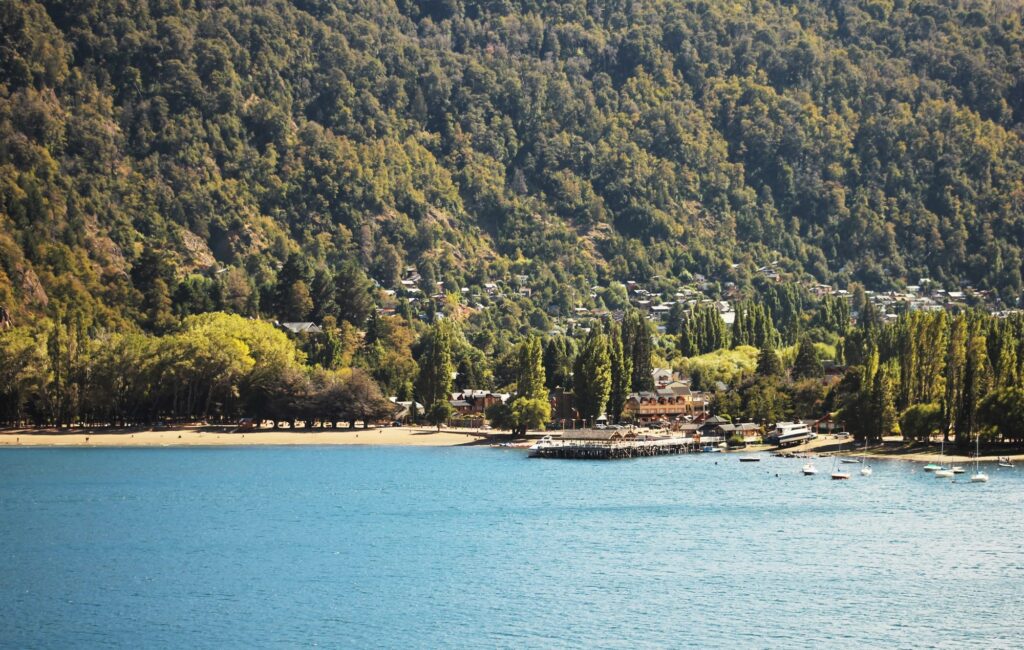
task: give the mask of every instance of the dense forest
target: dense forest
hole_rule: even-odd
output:
[[[28,357],[40,363],[30,388],[7,373],[1,387],[8,416],[32,401],[35,418],[65,420],[61,364],[74,357],[91,372],[111,336],[149,361],[172,349],[189,349],[204,317],[322,322],[328,334],[315,341],[290,341],[306,394],[371,378],[385,395],[417,396],[439,313],[457,324],[445,337],[451,365],[464,386],[512,387],[522,378],[523,346],[541,346],[549,385],[566,385],[581,349],[600,356],[636,342],[624,323],[551,337],[552,325],[578,308],[624,310],[630,302],[622,283],[634,279],[666,297],[697,278],[714,299],[733,289],[738,323],[727,329],[710,311],[674,309],[665,333],[639,358],[702,372],[701,356],[785,348],[784,373],[809,366],[810,351],[863,368],[860,381],[900,391],[889,361],[901,357],[866,319],[850,332],[851,309],[808,296],[801,282],[884,290],[929,279],[948,289],[974,286],[998,306],[1019,306],[1024,227],[1024,8],[1009,0],[761,0],[383,1],[0,0],[0,293],[1,363],[17,372]],[[231,362],[248,368],[225,386],[196,385],[195,394],[154,396],[132,417],[242,412],[249,371],[260,364],[250,349]],[[988,340],[989,367],[998,360],[998,321],[978,314],[970,336]],[[896,415],[920,402],[950,412],[935,388],[930,394],[899,393]],[[530,291],[489,295],[478,288],[528,277]],[[412,268],[421,294],[435,299],[405,300],[401,282]],[[768,283],[757,272],[769,263],[791,283]],[[379,316],[375,309],[389,303],[396,316]]]

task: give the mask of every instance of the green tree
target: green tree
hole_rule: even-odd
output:
[[[929,403],[925,404],[915,404],[908,408],[901,416],[899,421],[901,432],[905,440],[913,440],[923,442],[927,442],[934,433],[939,433],[943,428],[943,413],[942,406],[937,403]]]
[[[648,391],[654,389],[652,359],[651,333],[647,320],[643,314],[637,310],[630,310],[626,315],[623,322],[620,336],[623,355],[628,361],[630,372],[630,390],[635,391]],[[610,335],[615,336],[617,332],[613,331]],[[627,368],[624,363],[622,369]]]
[[[442,403],[450,406],[451,392],[454,368],[452,361],[452,343],[454,336],[453,327],[449,321],[443,320],[435,324],[424,336],[422,342],[423,350],[418,360],[419,372],[416,388],[416,394],[425,407],[428,417],[432,423],[437,424],[434,416],[444,412],[435,405]],[[445,415],[445,420],[451,415]]]
[[[439,432],[441,428],[451,418],[454,413],[454,409],[449,401],[434,401],[427,409],[426,415],[429,422],[437,427]]]
[[[341,264],[338,268],[334,278],[334,282],[336,289],[334,299],[339,319],[347,321],[358,327],[362,327],[374,307],[374,301],[371,293],[372,285],[362,270],[352,261],[348,261]]]
[[[763,377],[777,377],[783,375],[783,369],[781,361],[777,353],[772,348],[762,348],[759,352],[757,361],[756,374]]]
[[[544,369],[542,361],[542,347],[539,337],[531,335],[519,345],[516,390],[516,395],[512,400],[507,414],[501,414],[500,418],[506,418],[515,435],[525,435],[530,428],[541,428],[550,418],[550,404],[547,398]]]
[[[571,388],[573,365],[576,354],[576,346],[574,340],[565,336],[552,336],[545,345],[543,360],[547,388],[552,390],[557,387]]]
[[[1009,440],[1019,439],[1024,428],[1024,389],[1017,387],[1005,387],[989,393],[979,404],[977,415],[977,423],[986,427],[990,427],[997,435]],[[981,433],[977,430],[975,436]]]
[[[611,367],[608,339],[603,333],[600,325],[595,325],[586,338],[576,358],[574,369],[574,390],[577,410],[583,419],[592,422],[604,412],[612,384]]]
[[[809,337],[803,335],[799,341],[797,353],[794,365],[792,371],[792,376],[794,380],[813,378],[820,378],[825,374],[821,363],[817,356],[817,352]]]
[[[519,358],[516,388],[517,396],[527,399],[539,399],[546,400],[547,392],[545,385],[545,372],[542,360],[542,350],[540,338],[532,335],[520,344],[518,354]]]
[[[617,423],[620,419],[630,391],[630,386],[632,379],[632,359],[625,355],[623,349],[623,338],[617,326],[613,324],[610,328],[609,335],[609,352],[611,379],[611,384],[607,409],[608,415]]]
[[[975,336],[969,339],[966,350],[963,377],[963,384],[956,407],[956,417],[955,424],[957,448],[962,451],[968,450],[978,425],[978,404],[988,392],[991,384],[991,367],[988,360],[985,337]]]

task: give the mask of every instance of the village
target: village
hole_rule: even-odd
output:
[[[558,389],[551,392],[550,401],[552,418],[542,431],[529,432],[529,439],[555,443],[551,447],[601,447],[613,455],[616,443],[631,443],[620,449],[647,449],[647,455],[698,451],[765,443],[783,446],[799,444],[823,434],[840,434],[843,427],[828,414],[819,419],[775,423],[742,421],[711,414],[708,408],[710,397],[705,393],[691,389],[689,381],[668,369],[658,367],[652,372],[655,390],[629,394],[619,423],[612,423],[605,414],[591,422],[581,419],[575,407],[573,391]],[[492,432],[486,413],[494,405],[508,402],[513,394],[473,389],[452,392],[450,402],[455,416],[446,424],[453,428]],[[422,404],[390,398],[396,406],[393,425],[408,425],[424,409]],[[530,446],[523,442],[505,442],[511,446]],[[495,439],[503,432],[494,431]]]
[[[698,389],[691,378],[669,367],[653,368],[651,390],[630,393],[616,422],[604,415],[588,421],[580,416],[572,389],[557,387],[549,392],[550,418],[542,431],[531,432],[534,438],[543,436],[573,445],[634,440],[662,443],[663,450],[673,446],[664,441],[684,441],[679,449],[692,450],[719,444],[735,446],[758,443],[795,444],[821,434],[835,434],[845,428],[825,412],[819,418],[789,422],[745,421],[741,413],[735,418],[713,412],[713,395],[732,389],[721,381]],[[414,266],[406,267],[399,287],[379,289],[383,300],[376,313],[385,316],[395,314],[402,303],[425,319],[442,320],[451,309],[482,310],[505,299],[530,301],[534,296],[529,274],[512,273],[500,280],[459,288],[453,300],[442,281],[433,282],[433,292]],[[734,323],[740,294],[733,282],[720,282],[695,273],[691,282],[669,292],[659,277],[648,286],[632,280],[619,283],[628,301],[627,307],[644,314],[652,330],[664,335],[671,315],[711,304],[727,327]],[[877,292],[863,289],[863,300],[870,304],[883,322],[895,321],[901,314],[917,311],[960,311],[980,307],[1001,318],[1019,310],[1001,311],[991,307],[990,293],[969,287],[948,291],[926,277],[900,290]],[[455,428],[491,431],[487,410],[515,399],[515,394],[466,385],[450,392],[451,414],[446,425]],[[586,331],[600,320],[621,322],[626,310],[577,306],[568,317],[552,314],[548,336],[574,331]],[[377,424],[404,426],[421,421],[427,407],[417,401],[390,396],[395,411]],[[804,279],[800,287],[818,300],[828,297],[852,302],[853,291]],[[296,338],[323,333],[319,326],[311,322],[286,322],[278,325]],[[756,268],[756,274],[765,282],[781,283],[789,279],[775,263]],[[832,359],[823,359],[824,383],[830,385],[838,381],[846,368]],[[597,299],[603,287],[593,286],[590,297]],[[461,379],[456,372],[452,383],[458,386]]]
[[[630,307],[643,311],[661,334],[665,333],[667,320],[675,305],[689,310],[700,304],[713,304],[727,326],[735,320],[735,303],[742,297],[735,282],[721,278],[711,278],[696,272],[689,283],[667,290],[669,283],[657,275],[646,284],[630,279],[611,282],[609,286],[623,286]],[[865,289],[864,295],[885,322],[895,321],[900,314],[915,311],[961,311],[975,307],[1002,318],[1022,310],[999,306],[992,290],[980,290],[969,285],[948,290],[930,278],[922,277],[914,284],[906,284],[900,289],[880,291]],[[444,305],[450,291],[443,281],[435,281],[431,287],[413,265],[404,268],[400,285],[394,288],[380,287],[384,299],[377,312],[386,315],[395,314],[402,301],[415,308],[431,302],[436,307],[429,312],[442,317]],[[497,300],[533,298],[535,289],[528,274],[510,272],[507,277],[457,289],[458,301],[465,309],[478,312]],[[780,269],[777,262],[755,268],[754,276],[767,283],[796,282],[811,295],[819,299],[828,296],[850,300],[853,296],[852,290],[814,281],[805,277],[799,280]],[[554,306],[547,309],[554,325],[551,333],[563,332],[572,327],[602,318],[622,319],[624,309],[618,308],[575,306],[571,315],[560,314]],[[590,286],[590,300],[596,300],[608,287]],[[736,270],[742,265],[733,263],[732,270]]]

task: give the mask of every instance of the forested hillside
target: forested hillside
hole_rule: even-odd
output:
[[[416,265],[429,291],[440,280],[449,293],[518,272],[532,276],[534,307],[556,316],[595,302],[590,287],[623,280],[686,279],[697,273],[749,289],[756,265],[776,260],[786,272],[844,285],[852,279],[878,290],[927,276],[942,284],[992,288],[1007,305],[1019,299],[1024,235],[1024,32],[1021,6],[1013,1],[752,0],[730,3],[679,0],[463,1],[130,2],[126,0],[1,0],[0,17],[0,298],[16,323],[72,305],[100,324],[166,330],[187,314],[215,309],[293,320],[331,315],[363,325],[369,280],[393,289],[405,265]]]

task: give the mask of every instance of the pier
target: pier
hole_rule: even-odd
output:
[[[603,460],[626,459],[657,456],[686,454],[700,451],[700,439],[677,437],[669,437],[653,439],[637,439],[633,433],[616,430],[579,430],[562,432],[560,439],[554,436],[547,436],[530,448],[530,458],[541,458]]]

